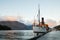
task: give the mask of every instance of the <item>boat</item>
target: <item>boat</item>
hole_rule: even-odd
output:
[[[38,22],[37,26],[34,20],[33,29],[34,33],[37,33],[37,35],[40,33],[47,33],[49,30],[48,24],[45,24],[44,19],[44,17],[42,17],[42,21],[40,23],[40,8],[38,4]]]

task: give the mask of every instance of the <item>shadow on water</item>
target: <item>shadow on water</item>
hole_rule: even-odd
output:
[[[42,34],[37,36],[30,39],[28,40],[36,40],[46,34],[47,33],[42,33]]]

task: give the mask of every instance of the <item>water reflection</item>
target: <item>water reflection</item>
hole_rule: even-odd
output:
[[[34,37],[34,34],[32,30],[13,30],[9,31],[0,31],[0,40],[26,40],[31,38]]]

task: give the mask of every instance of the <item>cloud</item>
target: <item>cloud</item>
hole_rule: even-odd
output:
[[[16,17],[12,16],[6,16],[5,19],[9,21],[16,21],[18,19]]]
[[[60,19],[58,22],[58,25],[60,25]]]
[[[48,25],[48,26],[52,28],[53,27],[57,25],[57,22],[56,21],[51,19],[47,19],[46,22]]]
[[[22,18],[23,17],[17,16],[2,16],[1,18],[0,16],[0,21],[16,21]]]

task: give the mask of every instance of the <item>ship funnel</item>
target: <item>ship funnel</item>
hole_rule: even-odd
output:
[[[42,17],[42,24],[44,24],[44,17]]]

